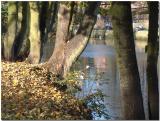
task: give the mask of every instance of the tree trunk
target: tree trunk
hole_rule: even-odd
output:
[[[58,6],[58,2],[51,2],[50,8],[50,12],[49,17],[46,22],[48,23],[46,23],[47,29],[48,30],[46,31],[48,36],[49,32],[54,31],[52,30],[56,28],[55,25],[57,18]]]
[[[62,71],[64,60],[64,53],[65,55],[64,51],[66,44],[68,40],[67,41],[68,28],[70,21],[69,22],[70,18],[70,9],[67,5],[60,3],[60,6],[58,12],[58,20],[57,24],[56,39],[55,48],[53,53],[47,64],[49,68],[50,71],[55,72],[57,75],[61,75],[59,74],[64,73]]]
[[[136,119],[145,119],[143,105],[142,95],[141,91],[140,80],[137,63],[135,51],[135,46],[133,34],[132,21],[131,7],[130,2],[113,2],[112,4],[111,11],[113,28],[115,41],[115,46],[117,54],[117,60],[120,72],[120,86],[121,92],[122,110],[122,114],[124,119],[128,119],[132,120]]]
[[[29,37],[30,43],[30,52],[28,57],[27,60],[30,63],[39,63],[40,59],[40,52],[41,44],[40,37],[39,22],[39,16],[38,7],[36,3],[37,2],[29,2],[30,8],[31,18],[30,22],[31,20],[30,25],[30,33]]]
[[[5,50],[4,49],[4,41],[8,41],[6,40],[7,38],[7,36],[6,36],[8,28],[7,23],[8,25],[8,2],[4,1],[2,1],[1,4],[2,5],[1,8],[1,59],[4,60],[5,59],[4,54]]]
[[[25,59],[28,55],[29,51],[29,38],[28,40],[29,34],[29,30],[30,26],[29,28],[30,20],[30,12],[29,3],[27,2],[22,2],[22,16],[21,27],[20,31],[17,36],[14,42],[14,44],[12,50],[14,53],[14,58],[15,62],[17,60],[21,60],[21,61]]]
[[[64,68],[63,67],[64,71],[64,77],[66,76],[69,71],[71,66],[72,66],[72,64],[79,56],[83,51],[87,45],[88,41],[89,43],[90,36],[94,26],[96,19],[96,17],[93,13],[92,15],[86,14],[83,20],[82,24],[77,33],[77,35],[72,38],[67,44],[65,53],[65,57]],[[93,8],[94,6],[96,10],[96,7],[93,3]],[[91,10],[94,10],[91,6],[89,7],[93,9]]]
[[[58,2],[50,1],[49,3],[49,7],[47,16],[46,25],[45,34],[43,38],[44,42],[43,40],[44,43],[42,43],[41,48],[42,46],[41,51],[41,58],[40,62],[44,62],[50,58],[53,53],[54,48],[55,44],[56,29],[57,21]]]
[[[159,46],[158,37],[158,6],[158,2],[148,2],[149,10],[149,31],[148,38],[147,55],[147,72],[148,90],[148,95],[149,113],[149,119],[152,120],[158,120],[159,118],[159,100],[158,83],[157,67],[158,55]]]
[[[70,68],[72,64],[75,60],[80,54],[86,46],[89,39],[89,37],[92,31],[93,27],[95,23],[95,18],[96,18],[94,14],[95,11],[97,6],[97,2],[88,2],[88,6],[86,10],[84,19],[76,35],[70,40],[68,40],[68,34],[70,22],[71,19],[70,18],[71,12],[69,8],[67,8],[67,6],[63,4],[60,4],[60,7],[58,13],[58,23],[57,28],[56,39],[55,48],[53,54],[47,63],[47,66],[51,72],[55,73],[55,74],[60,76],[65,77]]]
[[[39,16],[40,20],[40,24],[41,38],[43,44],[43,42],[44,40],[45,42],[44,37],[46,30],[46,24],[48,23],[46,23],[48,16],[49,18],[50,13],[49,9],[50,5],[49,7],[49,2],[44,2],[44,1],[39,4],[42,4],[40,10],[40,15],[39,13],[40,17]]]
[[[70,22],[68,28],[68,39],[70,39],[74,36],[72,36],[72,32],[73,24],[75,16],[74,17],[75,11],[76,10],[74,10],[76,6],[76,4],[77,3],[73,2],[72,1],[71,6],[70,18]]]
[[[14,42],[16,34],[16,27],[17,29],[16,25],[17,27],[16,17],[17,15],[16,2],[9,2],[8,5],[9,3],[8,10],[8,31],[4,38],[5,38],[3,44],[4,42],[4,56],[5,60],[11,61],[12,59],[12,53],[13,55],[12,50],[13,42]]]
[[[40,58],[42,58],[44,45],[45,41],[48,41],[45,39],[46,31],[46,26],[47,22],[46,22],[49,17],[51,13],[50,13],[49,9],[50,5],[49,7],[49,2],[45,2],[47,1],[44,2],[44,1],[40,3],[41,4],[39,17],[40,19],[40,33],[41,45],[41,49]]]
[[[70,30],[70,34],[69,38],[72,39],[72,37],[73,37],[77,34],[77,30],[79,29],[81,23],[82,23],[84,16],[84,14],[86,7],[84,7],[84,4],[86,4],[86,2],[75,2],[75,4],[72,20]]]

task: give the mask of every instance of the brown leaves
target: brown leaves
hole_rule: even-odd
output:
[[[54,84],[54,80],[57,80],[53,74],[48,74],[48,72],[45,68],[41,68],[39,65],[25,64],[27,63],[18,62],[16,63],[2,62],[2,119],[22,119],[39,119],[43,120],[50,119],[88,119],[88,115],[90,112],[83,105],[83,104],[74,97],[64,91],[61,90],[57,88]],[[70,85],[75,85],[74,80],[69,79],[71,80],[66,82]]]

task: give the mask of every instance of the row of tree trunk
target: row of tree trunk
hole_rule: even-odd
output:
[[[13,61],[22,60],[26,59],[29,63],[39,63],[43,52],[43,47],[45,43],[56,30],[55,44],[54,50],[52,55],[48,61],[44,63],[44,67],[55,74],[59,77],[65,78],[70,69],[72,64],[79,56],[85,48],[89,40],[92,31],[96,21],[96,13],[100,2],[85,2],[84,14],[81,18],[83,19],[78,23],[79,27],[78,30],[73,36],[71,33],[71,26],[76,18],[72,19],[75,13],[74,12],[77,2],[60,2],[59,4],[56,2],[39,2],[38,4],[35,2],[21,2],[22,6],[22,12],[18,12],[20,8],[18,2],[9,2],[8,11],[8,30],[2,42],[3,48],[3,58],[6,60]],[[113,29],[114,33],[117,62],[119,67],[120,73],[120,83],[121,91],[122,111],[124,119],[145,119],[140,81],[136,56],[135,50],[135,46],[133,32],[132,21],[131,2],[112,2],[112,6],[110,12],[112,19]],[[159,102],[158,81],[157,70],[158,48],[158,2],[148,2],[149,10],[149,30],[147,52],[147,72],[149,109],[150,115],[149,119],[158,119],[159,117],[158,112],[159,114]],[[51,37],[52,41],[55,40]]]
[[[14,61],[24,61],[25,59],[30,63],[39,63],[42,55],[42,50],[44,44],[48,39],[49,34],[52,33],[53,30],[56,17],[57,14],[58,4],[57,2],[8,2],[8,8],[7,27],[7,31],[5,32],[5,36],[2,40],[2,47],[3,45],[2,52],[2,58],[3,60]],[[46,13],[50,13],[47,16]]]
[[[70,7],[68,7],[64,4],[60,4],[60,6],[58,12],[58,21],[57,26],[56,39],[55,48],[53,53],[51,57],[47,63],[46,63],[45,67],[47,67],[50,71],[55,73],[57,75],[61,75],[59,76],[65,77],[69,71],[70,68],[72,64],[77,58],[79,56],[86,46],[88,42],[93,28],[96,20],[96,16],[95,12],[97,8],[98,2],[87,2],[87,6],[85,10],[84,16],[79,28],[78,29],[77,33],[72,38],[68,38],[70,34],[69,33],[69,29],[71,24],[70,20],[73,20],[69,17],[72,17],[72,12],[74,5],[73,5]]]
[[[132,20],[131,7],[130,2],[112,2],[111,12],[113,28],[115,41],[115,45],[117,56],[117,62],[119,67],[120,73],[120,81],[122,108],[123,106],[122,111],[124,119],[145,119],[141,89],[140,82],[140,78],[138,70],[136,55],[135,50],[134,36],[133,35]],[[157,68],[158,52],[159,48],[158,39],[158,2],[148,2],[149,12],[149,32],[148,36],[147,55],[147,70],[148,94],[149,118],[150,119],[158,120],[159,118],[159,100],[158,81]]]

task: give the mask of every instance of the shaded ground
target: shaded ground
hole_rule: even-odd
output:
[[[69,93],[66,90],[66,84],[61,84],[57,83],[57,79],[52,73],[48,73],[46,69],[42,68],[41,65],[37,65],[27,64],[23,62],[11,63],[7,62],[3,62],[1,63],[2,79],[2,88],[1,86],[2,92],[2,119],[43,119],[67,119],[73,119],[71,120],[78,119],[91,119],[91,112],[85,105],[82,101],[77,99]],[[71,78],[67,80],[67,86],[76,86],[76,83],[78,83]]]

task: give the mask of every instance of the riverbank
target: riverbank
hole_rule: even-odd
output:
[[[90,41],[91,44],[104,44],[108,46],[114,47],[114,40],[113,31],[111,30],[106,30],[105,35],[102,34],[102,35],[98,33],[97,32],[97,37],[98,37],[100,38],[95,38],[94,34],[93,36],[92,34],[92,39]],[[148,35],[148,31],[144,30],[142,31],[138,31],[134,32],[135,45],[136,49],[139,49],[144,51],[146,44],[147,46]],[[105,36],[105,39],[104,37]]]

